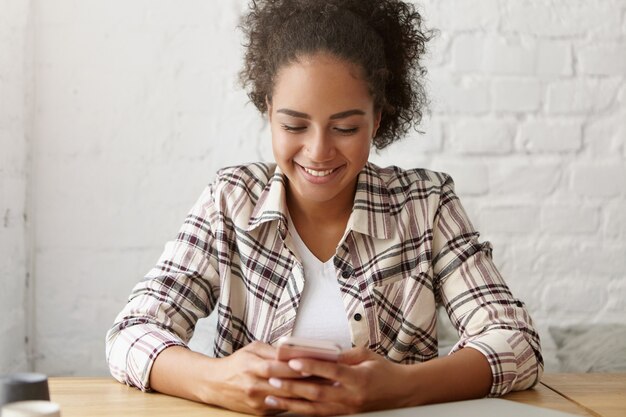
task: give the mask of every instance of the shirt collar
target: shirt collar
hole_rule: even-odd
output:
[[[252,231],[263,223],[277,220],[279,223],[279,230],[284,239],[286,228],[288,210],[286,204],[286,189],[285,185],[287,180],[286,176],[281,171],[279,166],[275,165],[274,173],[270,178],[267,184],[261,193],[248,222],[247,231]]]
[[[352,212],[348,222],[347,229],[381,239],[387,239],[391,237],[391,220],[389,208],[389,191],[379,172],[380,168],[373,164],[368,162],[358,176],[356,192]],[[279,223],[279,230],[283,238],[287,228],[286,183],[287,179],[277,164],[274,173],[262,192],[249,220],[247,231],[251,231],[263,223],[277,220]]]

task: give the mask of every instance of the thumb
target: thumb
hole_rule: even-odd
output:
[[[363,347],[358,347],[343,351],[340,356],[338,362],[343,364],[350,365],[356,365],[366,360],[371,352],[367,349]]]
[[[260,357],[264,359],[275,359],[276,352],[276,348],[266,343],[258,342],[260,341],[255,341],[246,347],[249,353],[253,353]]]

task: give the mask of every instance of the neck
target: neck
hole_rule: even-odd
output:
[[[343,193],[339,195],[331,201],[321,202],[304,201],[287,188],[287,205],[293,221],[297,224],[303,222],[320,225],[342,223],[346,225],[352,210],[354,199],[354,193]],[[356,190],[356,182],[354,187]]]

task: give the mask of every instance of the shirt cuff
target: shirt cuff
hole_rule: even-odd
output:
[[[495,332],[491,332],[461,341],[453,348],[450,354],[464,347],[470,347],[482,353],[486,358],[491,369],[493,379],[489,397],[499,397],[511,391],[522,390],[532,387],[539,381],[542,369],[531,346],[524,338],[521,332],[510,330],[499,330]]]
[[[154,326],[142,325],[144,326],[132,326],[134,334],[141,333],[141,335],[134,337],[123,332],[119,334],[116,343],[118,345],[123,341],[118,339],[126,339],[120,348],[119,353],[125,353],[125,357],[117,360],[113,357],[109,357],[109,362],[111,374],[119,381],[138,388],[143,391],[151,391],[149,384],[150,372],[155,360],[160,353],[167,348],[173,346],[177,346],[188,347],[181,340],[172,333],[162,329],[155,329]],[[115,345],[111,352],[112,356],[116,354]],[[119,363],[120,367],[114,365]]]

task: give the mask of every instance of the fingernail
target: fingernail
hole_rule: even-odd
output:
[[[290,360],[288,363],[289,367],[294,370],[298,371],[302,370],[303,366],[302,362],[298,360]]]
[[[265,399],[265,404],[271,407],[275,407],[279,404],[278,403],[275,397],[269,396],[268,395]]]
[[[270,385],[276,388],[281,388],[282,384],[282,382],[280,379],[276,378],[270,378],[268,381]],[[270,398],[269,396],[268,398]]]

